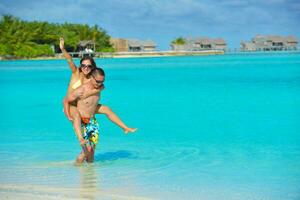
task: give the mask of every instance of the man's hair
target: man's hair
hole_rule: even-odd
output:
[[[101,76],[105,77],[105,73],[103,69],[99,67],[97,67],[92,70],[91,75],[95,77],[100,75]]]
[[[84,60],[89,60],[91,62],[92,68],[93,69],[97,67],[95,62],[93,58],[94,57],[88,56],[87,55],[85,56],[82,58],[81,57],[80,63],[81,65]],[[82,69],[80,68],[79,68],[80,70]]]

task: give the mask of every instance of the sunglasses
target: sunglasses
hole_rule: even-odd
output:
[[[94,66],[90,65],[81,64],[81,66],[80,64],[81,68],[87,68],[85,67],[91,68]]]
[[[94,76],[92,76],[94,80],[95,80],[98,85],[102,85],[104,83],[104,79],[103,81],[96,80]]]

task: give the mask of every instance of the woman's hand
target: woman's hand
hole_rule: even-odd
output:
[[[64,38],[61,37],[60,40],[60,44],[59,45],[61,50],[64,50]]]

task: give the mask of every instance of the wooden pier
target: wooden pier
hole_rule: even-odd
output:
[[[94,57],[96,53],[94,52],[85,52],[81,51],[83,52],[68,52],[72,57],[76,57],[81,58],[85,56],[89,56]]]

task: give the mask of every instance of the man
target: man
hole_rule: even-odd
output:
[[[95,118],[95,114],[99,108],[98,106],[98,102],[100,98],[100,92],[96,94],[88,96],[84,94],[87,94],[91,92],[89,91],[100,88],[103,84],[105,76],[103,69],[99,68],[95,68],[91,73],[91,81],[87,82],[76,89],[71,93],[68,96],[64,102],[64,107],[67,117],[72,120],[70,113],[70,103],[77,102],[77,108],[81,116],[81,120],[82,134],[77,136],[79,140],[83,150],[77,158],[76,162],[79,164],[85,161],[89,162],[93,162],[94,158],[95,148],[98,141],[99,131],[99,126]]]
[[[66,97],[77,88],[83,84],[90,80],[90,73],[95,67],[96,69],[96,64],[93,58],[89,56],[84,56],[80,61],[80,67],[77,68],[70,54],[66,51],[63,38],[60,38],[60,42],[59,45],[62,52],[65,57],[68,61],[69,67],[72,73],[69,84]],[[104,105],[98,104],[97,114],[105,114],[110,121],[111,121],[121,128],[124,132],[126,134],[130,132],[134,132],[138,129],[129,127],[119,118],[117,114],[112,111],[108,106]],[[70,116],[68,117],[70,121],[72,121],[75,132],[78,138],[82,137],[81,136],[81,123],[80,114],[77,109],[76,105],[71,105],[69,111],[70,109]],[[89,93],[85,93],[86,97],[98,93],[105,88],[103,84],[98,89],[94,89],[89,91]]]

